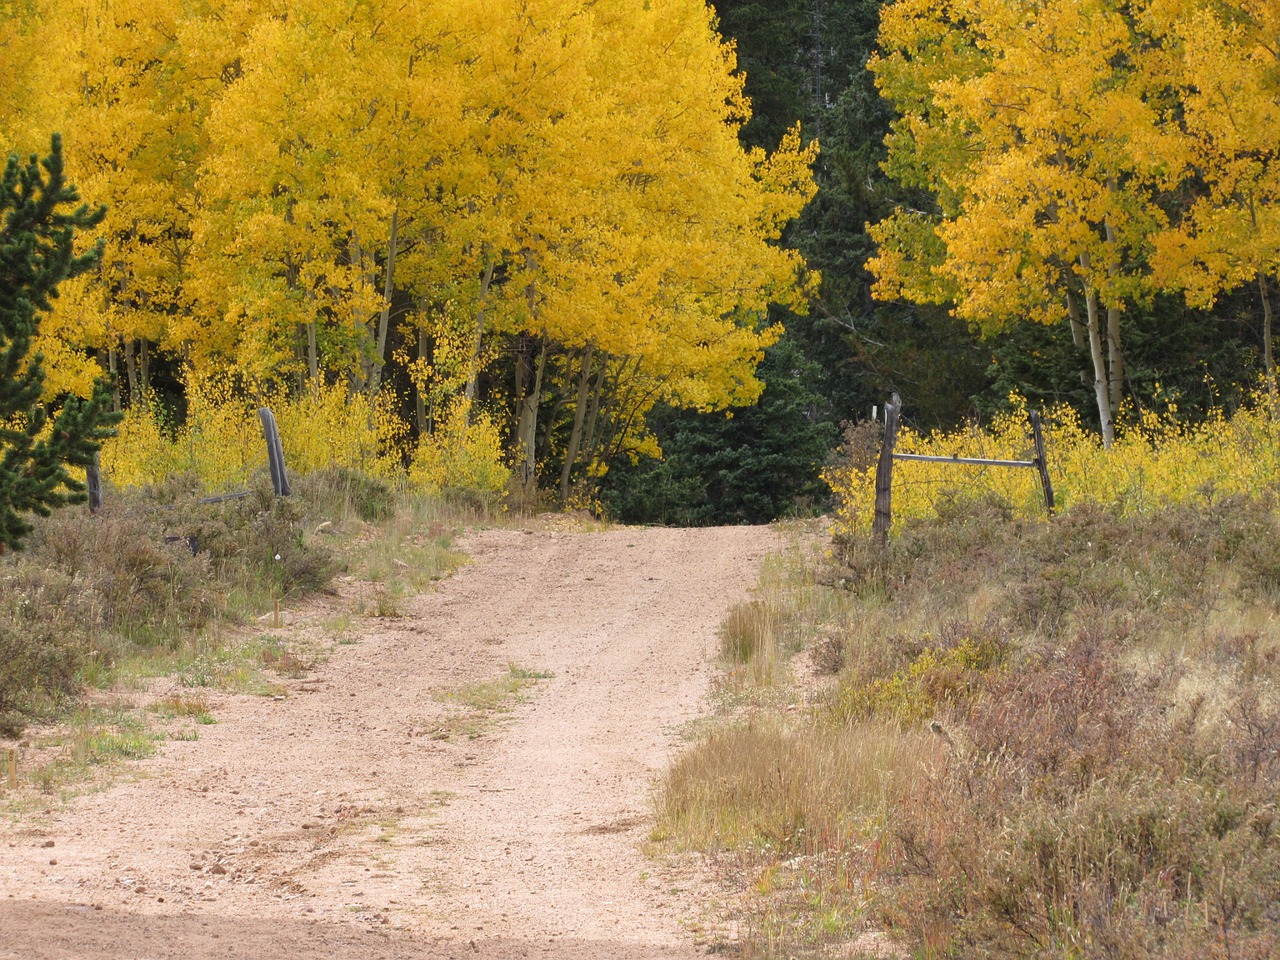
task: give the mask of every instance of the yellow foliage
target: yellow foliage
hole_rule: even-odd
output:
[[[976,689],[983,673],[999,666],[1004,652],[992,641],[965,637],[953,646],[926,648],[908,664],[894,673],[845,687],[836,706],[836,715],[845,720],[864,720],[874,717],[890,717],[905,726],[928,719],[940,704],[958,701]]]
[[[288,469],[301,474],[336,466],[358,468],[364,473],[392,480],[402,473],[400,453],[407,437],[408,427],[396,413],[394,395],[384,387],[374,399],[362,393],[352,397],[345,384],[320,384],[308,388],[296,399],[281,395],[269,404],[275,414]]]
[[[1260,389],[1251,404],[1229,417],[1219,409],[1202,422],[1191,426],[1179,421],[1177,407],[1171,403],[1162,415],[1148,410],[1128,427],[1119,428],[1112,450],[1104,450],[1100,436],[1084,427],[1075,411],[1062,406],[1046,412],[1044,428],[1048,467],[1058,507],[1090,502],[1117,507],[1124,513],[1144,512],[1165,505],[1251,492],[1280,483],[1280,424],[1274,399]],[[933,515],[962,499],[1001,502],[1016,516],[1043,517],[1045,509],[1037,470],[898,460],[893,469],[892,511],[894,522]],[[898,434],[897,452],[996,459],[1030,459],[1034,457],[1024,403],[1015,397],[1015,407],[984,428],[972,425],[952,433],[920,434],[905,426]],[[862,469],[837,467],[825,475],[837,498],[836,535],[861,535],[870,530],[874,512],[875,464]]]
[[[487,498],[497,498],[505,490],[511,473],[504,464],[501,437],[497,426],[487,414],[474,412],[471,405],[462,399],[454,404],[436,432],[422,439],[409,470],[409,482],[431,494],[463,494]]]
[[[401,452],[408,428],[394,412],[394,398],[385,390],[372,400],[362,393],[351,397],[343,384],[317,384],[293,398],[280,391],[257,393],[257,400],[227,377],[210,379],[187,376],[188,411],[186,421],[175,432],[166,428],[160,408],[140,403],[129,410],[116,438],[104,444],[102,455],[103,475],[121,488],[157,482],[174,473],[193,473],[207,489],[220,490],[243,484],[252,473],[266,468],[266,448],[257,411],[261,405],[271,408],[276,418],[289,474],[302,474],[339,465],[391,480],[401,474]]]
[[[179,463],[178,446],[165,432],[160,411],[148,403],[135,403],[127,412],[118,427],[116,437],[103,444],[101,455],[102,474],[118,487],[136,487],[157,481],[166,476],[184,471]]]

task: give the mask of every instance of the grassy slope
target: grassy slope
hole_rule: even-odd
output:
[[[720,723],[675,764],[660,797],[658,839],[715,852],[748,893],[745,956],[871,956],[885,945],[865,931],[886,931],[902,955],[926,957],[1272,957],[1280,947],[1280,756],[1280,515],[1271,499],[1236,498],[1205,508],[1181,507],[1123,520],[1100,508],[1080,507],[1050,523],[1016,521],[976,504],[900,530],[884,556],[859,540],[836,545],[833,559],[789,563],[725,627],[727,709]],[[821,676],[797,681],[784,667],[790,650],[806,650],[796,662]]]

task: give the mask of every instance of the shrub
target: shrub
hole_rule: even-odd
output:
[[[74,629],[74,610],[80,606],[77,585],[65,574],[28,569],[0,571],[0,672],[0,736],[18,736],[29,717],[45,715],[77,690],[76,671],[86,650],[80,632]]]
[[[25,553],[0,559],[0,733],[14,733],[30,718],[44,716],[77,693],[84,676],[108,677],[114,661],[146,650],[173,649],[210,623],[259,611],[271,598],[317,590],[327,585],[337,567],[331,554],[303,536],[304,503],[295,498],[277,498],[261,483],[247,497],[218,503],[199,503],[186,496],[191,481],[179,477],[158,488],[154,498],[116,499],[95,516],[81,511],[63,511],[37,521]]]
[[[426,493],[487,507],[497,502],[507,488],[512,473],[503,464],[501,437],[497,426],[487,414],[473,410],[471,404],[461,401],[453,405],[437,432],[422,438],[409,469],[409,481],[416,487]]]
[[[144,399],[130,407],[116,439],[103,446],[102,475],[119,489],[162,483],[173,474],[187,474],[198,478],[201,488],[220,491],[240,486],[267,465],[266,448],[257,411],[262,405],[273,409],[290,477],[332,468],[343,468],[386,480],[402,475],[402,459],[407,426],[395,413],[395,396],[385,389],[375,398],[350,394],[344,384],[319,382],[293,397],[276,388],[240,382],[232,377],[204,378],[186,375],[186,417],[178,427],[171,426],[167,413],[158,403]]]

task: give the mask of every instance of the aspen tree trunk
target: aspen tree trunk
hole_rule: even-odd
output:
[[[1081,319],[1079,299],[1073,285],[1069,281],[1066,286],[1066,293],[1069,322],[1074,346],[1078,349],[1082,350],[1086,349],[1086,334],[1085,327]]]
[[[1110,401],[1109,381],[1106,356],[1100,324],[1099,310],[1096,291],[1086,287],[1085,296],[1089,345],[1094,375],[1093,384],[1096,402],[1099,414],[1104,448],[1110,449],[1114,441],[1113,411]]]
[[[567,501],[572,470],[576,463],[581,443],[590,386],[590,378],[594,348],[589,342],[584,349],[574,413],[574,419],[568,448],[565,454],[560,481],[560,498],[563,503]]]
[[[144,338],[139,341],[139,368],[140,386],[143,394],[150,394],[150,358],[149,341]]]
[[[1107,325],[1108,369],[1109,379],[1108,383],[1110,404],[1113,415],[1122,406],[1126,369],[1120,335],[1120,327],[1122,311],[1114,307],[1108,307],[1106,311]]]
[[[1107,332],[1109,379],[1109,397],[1113,415],[1119,409],[1122,402],[1126,372],[1120,330],[1122,311],[1114,305],[1107,305]],[[1117,277],[1120,270],[1119,255],[1115,230],[1109,222],[1105,222],[1104,227],[1110,258],[1108,265],[1108,274],[1113,278]],[[1110,179],[1109,186],[1113,191],[1119,191],[1115,181]]]
[[[415,414],[418,432],[420,437],[429,435],[429,430],[425,392],[427,388],[425,382],[415,385]],[[417,340],[417,357],[420,363],[425,362],[428,343],[428,338],[425,330],[419,328]]]
[[[369,352],[364,349],[369,333],[367,324],[358,318],[352,317],[352,340],[357,349],[357,355],[347,375],[348,385],[348,398],[363,392],[369,381],[372,362]],[[374,279],[371,273],[366,267],[368,261],[357,234],[353,231],[348,241],[348,254],[349,264],[357,269],[362,280],[372,286]]]
[[[470,417],[470,409],[476,397],[479,367],[487,308],[487,295],[490,289],[495,271],[495,263],[489,262],[482,277],[476,323],[472,346],[470,365],[464,394],[468,409],[468,420]]]
[[[521,399],[517,433],[517,446],[520,453],[520,466],[523,484],[529,489],[536,481],[536,432],[538,413],[548,349],[545,339],[541,347],[531,388]]]
[[[1273,349],[1273,314],[1266,272],[1259,271],[1258,280],[1263,312],[1263,338],[1264,370],[1268,385],[1268,391],[1274,396],[1276,389],[1276,376]]]
[[[306,357],[308,368],[309,378],[312,384],[317,383],[319,376],[319,371],[317,337],[316,325],[314,319],[304,325],[306,341]]]
[[[114,345],[108,347],[106,352],[107,360],[107,368],[113,384],[112,395],[112,411],[118,412],[122,409],[121,402],[121,393],[118,378],[118,356]]]
[[[131,339],[125,339],[123,343],[127,383],[131,402],[137,395],[138,380],[137,365],[135,354],[135,342]]]
[[[384,306],[379,316],[376,336],[375,355],[368,379],[368,392],[371,397],[376,395],[380,387],[382,370],[385,363],[391,308],[391,301],[394,290],[394,274],[398,245],[398,211],[393,211],[390,226],[390,233],[388,242],[386,272],[384,286]]]
[[[1263,335],[1264,371],[1269,395],[1274,399],[1276,394],[1276,387],[1272,337],[1273,333],[1273,318],[1267,272],[1260,268],[1257,273],[1257,278],[1263,310]],[[1248,209],[1252,228],[1256,236],[1259,229],[1256,196],[1251,190],[1247,196]]]
[[[585,449],[589,457],[593,457],[596,446],[597,425],[607,373],[609,358],[607,354],[601,359],[599,368],[592,391],[591,406],[585,441]]]

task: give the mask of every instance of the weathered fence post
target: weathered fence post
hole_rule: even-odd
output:
[[[883,547],[887,546],[889,529],[891,524],[891,499],[893,454],[898,430],[901,402],[899,395],[895,393],[885,409],[885,425],[880,458],[877,466],[875,491],[876,495],[873,528],[873,538]]]
[[[1038,411],[1031,411],[1029,415],[1035,448],[1035,462],[1039,472],[1047,511],[1048,515],[1052,516],[1055,508],[1054,495],[1047,467],[1046,453],[1041,424],[1041,418]]]
[[[285,468],[284,456],[274,415],[269,408],[263,407],[258,410],[267,447],[269,467],[274,490],[276,496],[289,496],[291,492]]]
[[[90,512],[95,513],[102,508],[103,503],[99,453],[95,452],[90,463],[86,467],[86,485]]]

